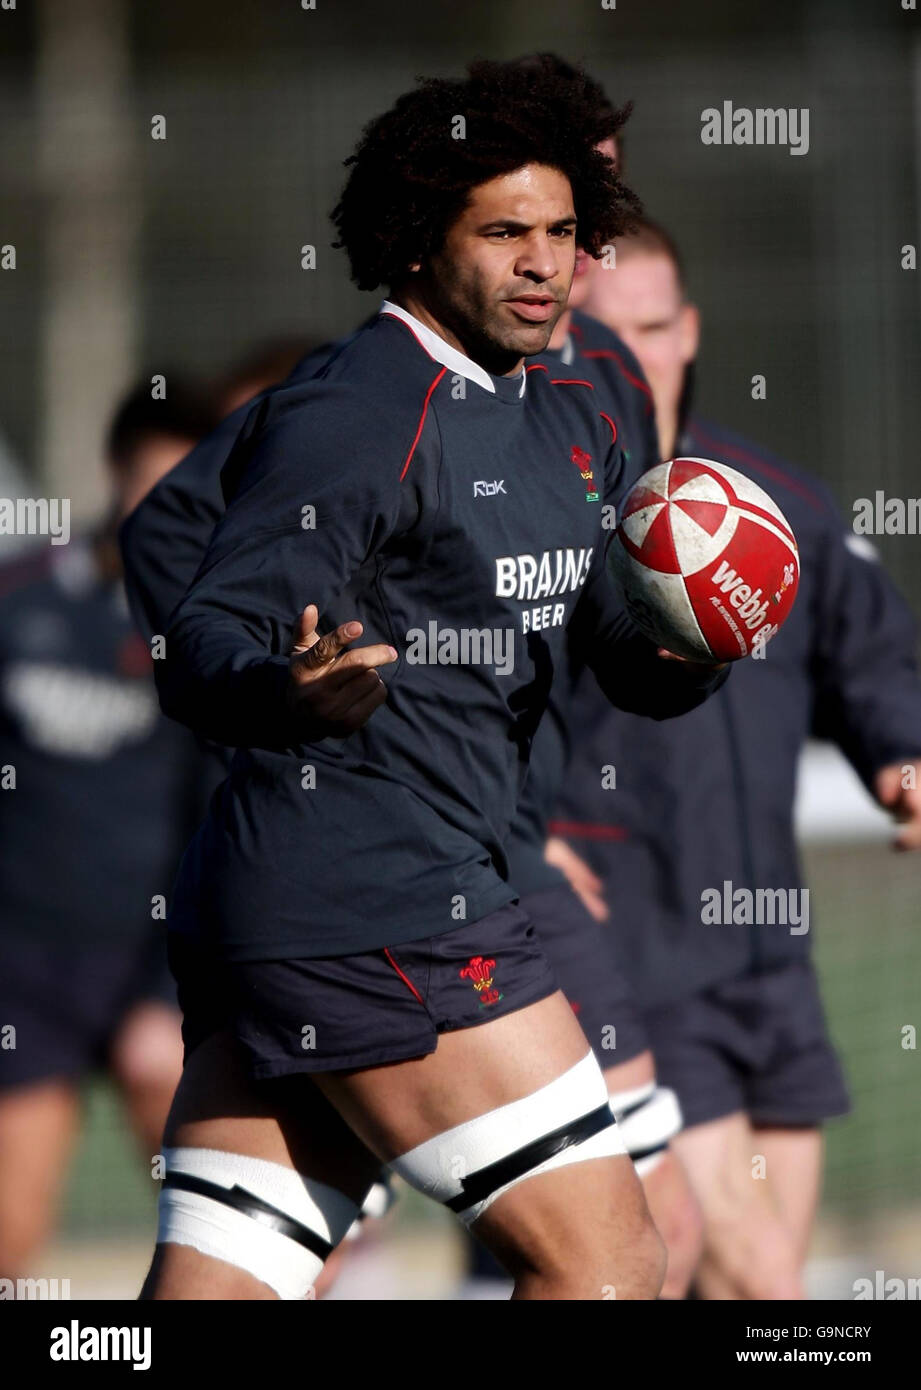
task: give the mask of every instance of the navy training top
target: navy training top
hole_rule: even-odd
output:
[[[618,490],[623,458],[590,383],[552,384],[547,366],[536,362],[515,378],[491,376],[400,308],[389,304],[311,379],[274,391],[252,411],[223,472],[228,505],[195,582],[175,612],[159,674],[162,706],[202,735],[240,749],[182,866],[171,917],[173,928],[204,933],[235,958],[348,954],[451,930],[462,920],[476,920],[512,900],[504,848],[530,749],[572,618],[593,637],[586,654],[609,698],[625,708],[663,718],[698,704],[720,679],[662,661],[625,615],[603,570],[601,504]],[[382,671],[389,700],[349,739],[310,738],[292,727],[285,700],[292,624],[306,602],[316,602],[325,627],[355,616],[365,625],[364,642],[389,641],[401,656]]]
[[[153,489],[122,526],[121,536],[128,590],[137,622],[148,637],[166,630],[171,614],[198,570],[212,533],[225,508],[220,473],[252,408],[252,401],[231,414]],[[624,462],[618,490],[622,495],[641,473],[657,461],[657,442],[652,397],[635,356],[606,325],[573,310],[565,346],[538,355],[533,361],[546,364],[554,381],[589,379],[614,426]],[[533,743],[528,773],[507,845],[508,878],[521,896],[529,895],[563,883],[563,874],[545,860],[546,823],[559,791],[568,754],[566,710],[571,680],[557,672],[548,706]],[[318,348],[297,363],[286,385],[315,376],[347,339]],[[211,744],[217,755],[221,781],[229,765],[229,751]]]

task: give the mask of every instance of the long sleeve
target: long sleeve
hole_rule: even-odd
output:
[[[822,548],[812,668],[814,686],[813,733],[837,743],[869,788],[875,773],[890,762],[921,756],[921,691],[916,656],[918,629],[910,609],[881,564],[869,542],[850,533],[834,512]]]
[[[225,515],[217,527],[195,582],[176,610],[167,637],[166,659],[160,665],[159,690],[164,711],[214,741],[233,746],[279,749],[308,741],[303,730],[293,729],[285,698],[292,625],[307,603],[315,603],[321,613],[399,526],[407,495],[400,489],[399,468],[384,453],[372,413],[364,410],[354,390],[320,381],[278,392],[268,398],[229,461],[240,481]]]

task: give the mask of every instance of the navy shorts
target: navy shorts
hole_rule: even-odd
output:
[[[365,953],[332,958],[229,962],[191,938],[171,932],[168,957],[178,985],[186,1057],[213,1032],[228,1028],[246,1050],[254,1079],[268,1079],[293,1073],[363,1068],[432,1054],[440,1033],[477,1026],[549,997],[559,986],[529,917],[513,903],[473,923],[461,925],[447,933]]]
[[[789,1127],[814,1126],[823,1120],[848,1113],[850,1101],[838,1057],[829,1038],[815,973],[811,963],[804,961],[745,975],[646,1014],[646,1023],[654,1052],[659,1083],[677,1092],[687,1128],[742,1111],[757,1125]]]
[[[541,943],[549,958],[560,987],[570,1003],[602,1068],[606,1069],[630,1060],[649,1048],[647,1032],[632,989],[619,967],[616,955],[616,931],[609,922],[597,923],[573,890],[565,884],[523,897],[520,904],[534,923]]]
[[[159,925],[144,938],[83,945],[63,940],[44,940],[6,931],[0,937],[0,1027],[15,1026],[15,1048],[0,1047],[0,1089],[37,1083],[52,1078],[76,1079],[105,1066],[114,1036],[131,1008],[144,1002],[164,1002],[176,1008],[176,991],[166,959],[166,931]]]

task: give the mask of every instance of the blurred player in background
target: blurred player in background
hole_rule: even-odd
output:
[[[312,356],[320,344],[306,338],[289,336],[267,340],[256,345],[219,377],[213,388],[219,417],[223,419],[250,405],[254,398],[284,381],[306,357]]]
[[[191,830],[198,771],[192,738],[159,715],[149,648],[133,627],[122,590],[116,535],[117,524],[215,421],[208,398],[169,372],[165,400],[152,400],[149,382],[138,387],[116,410],[106,448],[112,509],[97,528],[59,548],[49,547],[0,569],[0,839],[4,848],[0,864],[0,1026],[12,1030],[0,1051],[0,1277],[21,1276],[48,1234],[79,1126],[79,1087],[95,1069],[104,1069],[118,1088],[144,1155],[156,1153],[181,1065],[180,1019],[166,962],[164,922],[154,900],[169,893],[179,853]]]
[[[706,1244],[696,1283],[702,1297],[763,1299],[802,1296],[802,1271],[820,1189],[823,1121],[849,1108],[840,1066],[827,1034],[810,953],[811,923],[736,921],[709,922],[701,915],[707,890],[778,890],[790,904],[802,885],[791,819],[797,759],[808,734],[836,741],[876,798],[904,823],[896,841],[903,848],[921,848],[921,793],[915,790],[921,742],[921,691],[915,666],[915,622],[868,544],[843,525],[827,490],[818,480],[690,413],[692,369],[698,346],[698,311],[687,299],[679,254],[665,231],[647,222],[616,242],[616,269],[590,265],[586,308],[619,333],[637,355],[653,391],[662,458],[685,455],[713,458],[746,473],[775,497],[796,532],[802,565],[801,588],[790,619],[758,660],[739,661],[732,681],[708,704],[668,725],[652,725],[607,707],[590,679],[581,680],[572,714],[573,757],[558,814],[555,852],[591,910],[603,917],[606,897],[629,973],[643,1004],[660,1080],[678,1094],[687,1127],[674,1142],[704,1213]],[[616,768],[616,789],[603,791],[599,770],[606,765]],[[753,1156],[766,1159],[766,1181],[753,1176]]]

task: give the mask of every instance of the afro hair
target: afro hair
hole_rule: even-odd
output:
[[[466,79],[416,79],[419,84],[366,126],[354,154],[344,162],[351,172],[331,217],[339,235],[335,245],[346,250],[355,284],[366,290],[395,285],[407,275],[410,266],[439,250],[449,227],[466,206],[474,187],[533,162],[557,169],[568,178],[573,194],[578,243],[593,257],[625,231],[641,205],[619,178],[612,161],[596,149],[600,142],[616,136],[630,113],[630,105],[615,109],[600,86],[583,71],[547,53],[506,62],[479,60],[470,64]]]

